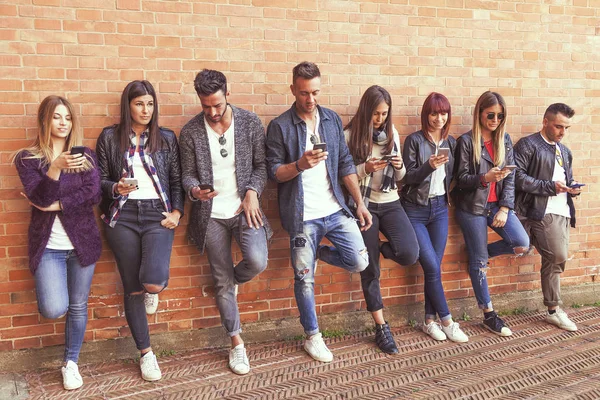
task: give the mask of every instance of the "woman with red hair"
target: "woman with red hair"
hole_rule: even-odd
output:
[[[425,316],[423,331],[436,340],[449,339],[456,342],[467,342],[468,338],[460,328],[458,323],[453,321],[446,300],[441,280],[441,265],[448,234],[448,220],[449,188],[453,173],[455,140],[449,133],[451,122],[451,105],[444,95],[434,92],[427,97],[421,110],[421,123],[422,129],[408,136],[403,147],[403,157],[406,167],[406,174],[403,181],[402,196],[403,205],[415,231],[419,244],[419,260],[424,272]],[[440,317],[441,325],[435,321],[436,315]]]

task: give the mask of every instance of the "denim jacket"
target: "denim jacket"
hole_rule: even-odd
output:
[[[301,158],[306,150],[307,127],[304,121],[297,115],[294,102],[290,109],[271,121],[267,129],[266,151],[267,159],[267,170],[269,178],[278,183],[278,190],[279,212],[283,228],[292,236],[303,232],[304,198],[302,179],[302,174],[286,182],[277,181],[276,174],[277,169],[283,165],[291,163]],[[340,117],[333,111],[323,107],[317,106],[320,118],[318,131],[322,141],[327,144],[328,157],[325,161],[327,170],[334,196],[346,213],[352,215],[345,201],[339,179],[352,174],[356,174],[356,169],[352,157],[346,144]]]

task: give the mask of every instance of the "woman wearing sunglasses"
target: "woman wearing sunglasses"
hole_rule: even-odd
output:
[[[104,128],[98,140],[96,149],[101,173],[101,184],[103,199],[101,204],[102,218],[106,224],[106,239],[115,257],[124,288],[124,307],[126,319],[137,347],[141,351],[140,364],[142,379],[155,382],[161,378],[161,372],[150,344],[145,294],[157,294],[167,286],[169,275],[169,264],[175,230],[183,213],[184,202],[178,144],[174,132],[158,126],[158,107],[156,93],[150,82],[135,80],[126,85],[121,97],[121,116],[119,124]]]
[[[495,92],[487,91],[480,96],[474,109],[472,130],[464,134],[457,140],[456,161],[456,169],[457,185],[453,192],[456,203],[456,215],[466,243],[469,262],[469,273],[478,306],[484,313],[484,327],[501,336],[511,336],[512,332],[494,311],[489,293],[487,277],[488,258],[504,254],[523,255],[529,248],[529,239],[523,227],[514,212],[514,170],[513,148],[511,138],[504,130],[506,122],[506,104],[501,95]],[[488,245],[487,227],[492,228],[502,239]]]

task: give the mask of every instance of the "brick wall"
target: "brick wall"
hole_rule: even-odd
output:
[[[147,78],[158,89],[162,124],[178,131],[200,108],[192,83],[195,73],[204,67],[222,70],[230,80],[232,103],[257,113],[265,123],[288,108],[293,99],[289,92],[292,66],[303,60],[317,61],[324,76],[321,103],[340,113],[345,123],[355,110],[362,93],[371,84],[381,84],[393,94],[396,126],[403,137],[418,128],[420,107],[428,92],[439,91],[448,95],[454,110],[452,134],[456,136],[469,129],[473,104],[485,89],[500,91],[508,103],[508,131],[515,139],[539,129],[544,108],[554,101],[565,101],[578,111],[566,142],[574,152],[575,177],[588,185],[577,202],[579,227],[571,232],[572,259],[562,281],[567,285],[590,283],[597,277],[600,252],[600,220],[599,159],[591,150],[600,148],[591,136],[600,132],[600,0],[537,0],[515,1],[457,0],[383,0],[361,1],[317,0],[227,0],[193,1],[99,0],[18,0],[0,2],[0,345],[0,351],[60,344],[63,340],[64,320],[48,321],[38,315],[32,278],[27,268],[26,234],[30,207],[19,195],[21,184],[9,159],[12,152],[30,143],[36,134],[35,115],[39,103],[47,94],[63,94],[75,104],[85,127],[86,144],[93,146],[102,127],[116,122],[120,92],[129,80]],[[176,231],[169,288],[161,296],[160,311],[150,318],[152,332],[182,331],[219,325],[206,257],[186,242],[184,225]],[[271,183],[262,201],[277,233],[270,249],[269,267],[260,277],[240,288],[239,300],[243,321],[257,321],[296,315],[287,238],[278,221],[275,188]],[[103,340],[128,335],[122,307],[122,289],[112,255],[106,245],[93,280],[86,340]],[[365,309],[358,277],[325,264],[317,277],[318,313]],[[493,261],[488,275],[493,295],[539,288],[539,256],[516,260],[504,257]],[[382,287],[386,305],[422,302],[422,273],[419,266],[401,268],[383,260]],[[457,225],[452,222],[443,268],[443,281],[449,298],[474,296],[466,270],[464,243]]]

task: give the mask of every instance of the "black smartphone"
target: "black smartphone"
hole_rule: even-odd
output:
[[[328,151],[327,150],[327,146],[326,143],[318,143],[313,145],[313,150],[317,150],[320,149],[324,152]]]
[[[506,165],[502,168],[510,171],[516,170],[515,169],[518,167],[515,165]]]
[[[76,154],[84,155],[85,153],[85,146],[73,146],[70,151],[70,154],[73,155],[78,155]]]
[[[575,189],[580,188],[584,186],[586,186],[586,184],[579,183],[575,183],[568,187],[571,188]]]
[[[386,155],[382,156],[380,160],[383,161],[390,161],[395,157],[397,156],[395,155]]]
[[[211,193],[212,192],[214,191],[214,187],[212,185],[208,184],[199,184],[198,186],[201,190],[205,190],[209,189]]]

